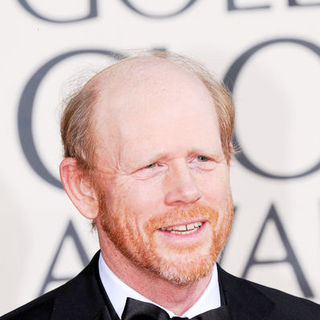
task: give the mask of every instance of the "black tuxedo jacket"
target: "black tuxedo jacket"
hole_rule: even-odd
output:
[[[117,320],[119,319],[114,310],[101,283],[98,271],[98,267],[99,251],[87,267],[77,276],[73,279],[60,287],[5,315],[0,318],[2,320],[16,320],[20,319],[27,320]],[[309,301],[289,295],[280,291],[259,285],[233,276],[218,267],[219,280],[221,280],[226,302],[233,320],[320,320],[320,306]]]

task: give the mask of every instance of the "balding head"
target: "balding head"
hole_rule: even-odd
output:
[[[60,173],[63,184],[70,198],[82,214],[96,223],[103,258],[116,268],[130,283],[133,275],[140,274],[131,286],[135,287],[148,275],[161,281],[169,281],[177,286],[194,283],[201,278],[209,278],[212,267],[227,239],[232,223],[232,201],[229,178],[230,145],[233,121],[233,111],[229,96],[224,89],[197,65],[173,56],[167,57],[141,56],[122,61],[104,70],[89,81],[72,103],[68,105],[62,123],[62,132],[66,141],[68,136],[72,136],[89,149],[82,149],[75,143],[69,146],[79,154],[72,155],[66,145],[66,157],[60,165]],[[79,133],[83,140],[77,138],[78,125],[86,124],[86,134]],[[84,163],[90,174],[86,174],[78,165]],[[87,120],[81,117],[81,110],[85,106]],[[85,105],[81,97],[86,98],[89,105]]]
[[[232,135],[234,119],[234,113],[231,99],[229,94],[222,85],[215,80],[202,66],[188,59],[176,55],[160,52],[152,53],[152,55],[137,56],[123,60],[103,70],[91,79],[87,83],[79,92],[70,99],[63,113],[61,124],[61,132],[64,148],[64,156],[76,158],[80,166],[87,170],[93,166],[97,141],[95,134],[98,127],[102,125],[109,128],[110,138],[114,137],[117,131],[115,127],[115,119],[119,120],[124,117],[125,112],[135,118],[136,110],[132,109],[131,99],[145,100],[144,109],[148,104],[148,99],[154,101],[161,92],[172,86],[178,91],[183,89],[180,85],[182,79],[193,81],[203,90],[207,90],[217,114],[221,142],[226,160],[230,161],[231,151],[230,146]],[[101,122],[94,114],[102,107],[105,111],[105,122]],[[184,92],[185,95],[192,95],[192,92]]]

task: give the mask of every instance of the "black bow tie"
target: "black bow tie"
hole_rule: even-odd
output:
[[[122,315],[121,320],[168,320],[189,319],[187,318],[179,317],[175,317],[171,318],[166,311],[159,307],[150,303],[139,301],[131,298],[127,298],[126,304]],[[226,306],[222,306],[222,307],[205,312],[194,317],[190,320],[231,320],[228,310]]]

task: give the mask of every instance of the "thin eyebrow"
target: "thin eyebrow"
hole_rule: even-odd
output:
[[[151,163],[152,163],[166,159],[169,159],[168,154],[164,153],[165,152],[162,152],[158,153],[152,156],[145,161],[150,164]]]
[[[219,159],[223,158],[223,153],[221,152],[212,152],[212,150],[208,151],[206,151],[203,149],[194,148],[187,152],[187,157],[191,157],[197,155],[204,155],[214,159],[220,160]],[[171,158],[168,154],[163,152],[160,152],[156,154],[145,160],[145,163],[151,164],[155,162],[163,160],[167,160]]]
[[[149,156],[143,157],[139,157],[141,158],[137,159],[132,163],[128,165],[128,172],[134,172],[144,167],[162,160],[167,159],[169,158],[167,153],[161,152],[160,152],[148,157]],[[132,166],[130,169],[129,167],[132,165]]]
[[[188,151],[188,156],[200,155],[204,155],[216,159],[214,158],[219,158],[224,155],[222,154],[224,153],[216,151],[218,152],[211,151],[213,150],[208,151],[201,149],[194,149],[189,152]]]

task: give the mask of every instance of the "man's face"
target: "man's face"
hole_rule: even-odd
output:
[[[114,88],[112,93],[102,92],[96,107],[95,114],[97,123],[96,134],[98,136],[96,186],[99,197],[100,215],[97,222],[115,245],[116,250],[126,257],[138,268],[151,271],[162,278],[178,284],[188,284],[209,273],[225,243],[231,228],[233,209],[229,181],[229,167],[224,157],[220,139],[219,128],[213,102],[206,88],[197,78],[176,66],[165,65],[149,67],[149,72],[141,73],[138,78]],[[113,106],[107,112],[105,107],[107,103]]]

